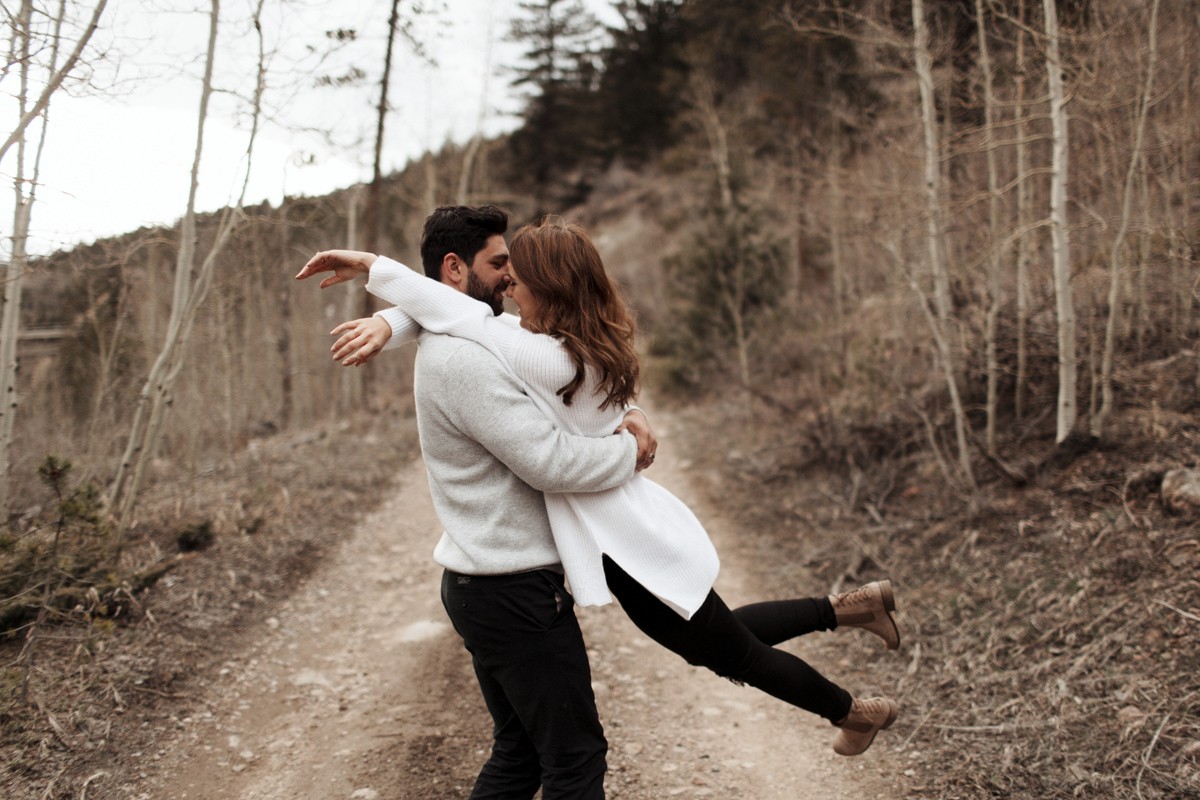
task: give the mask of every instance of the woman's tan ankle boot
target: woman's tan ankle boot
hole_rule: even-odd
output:
[[[887,729],[895,719],[898,713],[898,704],[890,698],[871,698],[863,700],[853,699],[850,712],[844,720],[834,724],[839,730],[833,742],[833,749],[838,755],[849,756],[858,755],[868,749],[879,730]]]
[[[898,649],[900,642],[900,633],[891,612],[896,608],[889,580],[867,584],[856,590],[829,597],[836,616],[838,627],[856,627],[864,629],[881,637],[885,642],[888,649]]]

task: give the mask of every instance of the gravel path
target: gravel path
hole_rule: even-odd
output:
[[[419,459],[401,473],[395,495],[351,532],[334,557],[264,623],[252,646],[205,679],[204,695],[193,715],[175,721],[176,735],[146,761],[148,798],[279,800],[466,798],[490,741],[490,725],[466,653],[447,622],[438,598],[439,570],[430,557],[440,529],[430,501],[423,463]],[[615,606],[578,609],[589,649],[598,704],[610,743],[608,797],[636,799],[677,797],[806,798],[892,798],[882,744],[855,760],[835,756],[829,748],[834,730],[822,720],[690,666],[644,637]],[[655,425],[662,444],[651,476],[689,502],[708,526],[724,562],[717,588],[732,606],[753,600],[758,577],[735,553],[732,526],[695,499],[683,464],[672,455],[672,418],[659,412]]]

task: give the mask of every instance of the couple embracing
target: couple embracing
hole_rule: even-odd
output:
[[[597,713],[584,641],[572,606],[618,602],[646,635],[690,662],[828,719],[838,730],[832,746],[839,755],[860,755],[898,715],[893,699],[857,699],[794,655],[772,646],[809,632],[854,626],[880,636],[890,650],[899,646],[890,582],[871,583],[843,595],[765,602],[729,609],[712,588],[720,563],[702,525],[682,502],[640,473],[654,461],[657,444],[646,416],[633,405],[640,378],[633,323],[591,240],[578,226],[553,218],[520,228],[506,246],[507,214],[496,207],[441,206],[426,220],[420,247],[425,276],[383,256],[340,249],[316,254],[296,277],[329,272],[321,288],[368,274],[367,290],[396,306],[371,317],[341,324],[333,355],[349,367],[407,342],[418,341],[414,383],[418,429],[435,509],[445,529],[433,554],[444,570],[441,593],[446,612],[469,652],[494,728],[494,745],[470,796],[474,800],[528,800],[541,788],[545,800],[598,800],[604,797],[606,740]],[[520,317],[502,313],[505,295],[518,305]]]

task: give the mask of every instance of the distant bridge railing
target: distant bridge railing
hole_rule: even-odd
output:
[[[31,328],[22,330],[19,335],[19,341],[31,341],[54,340],[71,337],[75,334],[75,329],[67,327],[43,327],[41,328]]]

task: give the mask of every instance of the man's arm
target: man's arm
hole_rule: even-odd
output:
[[[332,335],[340,335],[331,348],[334,360],[340,360],[343,366],[358,366],[370,360],[379,353],[416,341],[421,329],[415,320],[398,308],[393,307],[376,312],[374,316],[344,322],[331,331]]]
[[[468,437],[478,442],[533,488],[549,493],[602,491],[624,483],[634,476],[637,462],[637,442],[635,436],[620,434],[599,438],[568,434],[557,428],[524,392],[518,380],[503,368],[496,357],[477,344],[465,343],[439,371],[440,390],[447,395],[442,405],[451,421]]]
[[[658,443],[649,422],[648,418],[640,408],[629,407],[620,425],[613,433],[619,433],[627,431],[635,436],[638,443],[638,449],[636,470],[641,471],[653,465]]]

